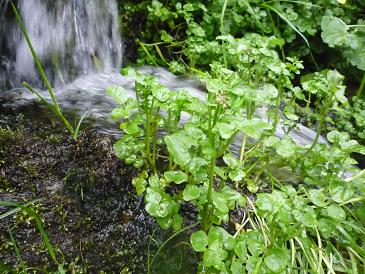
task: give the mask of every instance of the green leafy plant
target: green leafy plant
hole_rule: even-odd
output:
[[[335,114],[333,118],[333,123],[327,125],[327,128],[334,130],[335,129],[343,130],[349,133],[351,136],[353,138],[364,144],[365,140],[365,101],[361,98],[357,97],[353,97],[351,101],[351,105],[341,108],[337,108],[334,112]]]
[[[355,153],[364,154],[364,148],[347,133],[327,127],[336,120],[331,114],[348,111],[350,105],[345,95],[344,77],[336,70],[325,70],[306,75],[299,80],[298,75],[303,66],[296,56],[303,56],[310,53],[310,48],[318,52],[323,43],[311,44],[323,24],[329,29],[325,34],[322,26],[322,39],[326,43],[337,40],[330,36],[338,30],[322,21],[335,17],[348,23],[353,22],[362,4],[357,2],[350,6],[339,1],[318,1],[314,4],[308,1],[224,1],[196,2],[160,1],[155,0],[124,5],[130,21],[135,13],[145,18],[147,32],[141,32],[137,42],[139,46],[139,62],[167,66],[176,73],[191,72],[204,84],[207,92],[205,100],[200,100],[183,91],[171,91],[148,76],[130,70],[124,74],[135,79],[136,99],[125,98],[118,108],[113,111],[113,117],[121,120],[121,128],[125,134],[115,145],[116,155],[127,163],[138,163],[134,166],[141,169],[140,175],[132,181],[138,195],[144,195],[147,211],[163,229],[180,230],[184,224],[180,207],[187,202],[197,209],[197,218],[202,226],[189,237],[194,251],[202,253],[198,273],[360,273],[364,268],[364,204],[363,172],[354,167],[357,163],[353,157]],[[317,131],[311,143],[304,145],[297,144],[296,136],[304,119],[309,126],[315,125]],[[232,211],[244,212],[244,218],[232,229],[229,225]],[[347,42],[351,35],[362,35],[359,26],[346,25]],[[320,136],[326,133],[329,144],[320,141]],[[128,100],[132,100],[135,104],[130,108]],[[246,33],[253,30],[262,34]],[[280,129],[280,138],[275,134]]]
[[[122,8],[124,30],[123,35],[136,40],[139,47],[139,62],[169,66],[171,70],[181,73],[184,69],[183,64],[187,63],[191,66],[205,66],[215,59],[215,55],[201,55],[200,51],[205,48],[210,48],[214,50],[216,36],[230,34],[236,37],[241,37],[248,32],[254,32],[263,35],[274,35],[288,42],[287,46],[281,48],[282,55],[303,56],[310,54],[312,50],[318,53],[326,51],[325,46],[321,41],[320,32],[323,18],[330,16],[337,17],[344,21],[353,23],[361,17],[364,6],[361,1],[354,1],[349,4],[334,0],[302,1],[260,1],[246,0],[197,2],[192,0],[178,1],[155,1],[128,1],[123,3]],[[199,61],[194,59],[200,55]],[[143,18],[137,22],[136,18]]]
[[[73,139],[77,139],[79,132],[81,124],[87,113],[82,116],[75,126],[72,126],[71,124],[63,114],[58,104],[54,93],[50,83],[46,75],[38,57],[33,47],[25,26],[21,17],[12,1],[10,1],[13,10],[17,21],[26,40],[28,45],[31,52],[37,68],[45,85],[48,90],[52,100],[52,102],[50,102],[43,97],[40,93],[33,88],[27,83],[22,84],[31,92],[36,95],[47,108],[52,112],[64,123]]]
[[[122,70],[125,75],[135,80],[136,98],[127,98],[121,87],[108,88],[107,93],[115,98],[119,105],[112,113],[113,118],[120,120],[124,135],[114,146],[117,157],[143,170],[132,182],[139,196],[144,194],[147,211],[163,229],[173,228],[176,232],[183,228],[184,220],[179,210],[182,203],[191,203],[198,211],[198,219],[201,223],[201,229],[191,235],[192,248],[203,254],[200,270],[210,273],[241,273],[245,269],[250,273],[280,273],[289,268],[295,271],[302,269],[309,273],[315,271],[349,271],[364,265],[361,247],[364,228],[356,214],[344,205],[364,203],[364,191],[356,179],[342,179],[342,174],[347,171],[357,171],[351,166],[356,162],[350,157],[353,152],[365,153],[364,148],[344,133],[334,131],[327,134],[332,146],[317,143],[324,121],[330,109],[338,104],[347,102],[343,94],[342,77],[337,71],[326,71],[304,78],[302,82],[303,90],[291,85],[292,74],[297,72],[301,65],[293,59],[284,64],[276,54],[270,55],[270,51],[254,51],[263,43],[249,44],[252,54],[250,62],[238,63],[233,71],[217,63],[211,65],[211,73],[204,73],[195,69],[207,90],[206,101],[202,102],[185,91],[170,91],[151,76],[141,74],[131,69]],[[315,96],[319,111],[318,118],[317,137],[306,147],[297,146],[289,134],[294,128],[297,120],[291,104],[298,98],[304,98],[305,93]],[[247,216],[233,234],[220,226],[230,221],[230,210],[243,209]],[[247,41],[226,37],[233,58],[240,60],[240,51],[235,49]],[[287,119],[284,124],[286,131],[283,139],[273,136],[283,114]],[[262,120],[255,111],[264,106],[269,106],[269,122]],[[328,232],[323,227],[341,216],[341,222],[336,226],[337,230]],[[258,193],[256,202],[250,200],[242,191]],[[290,90],[291,98],[282,98],[284,89]],[[266,70],[262,69],[264,62],[271,63]],[[335,238],[339,246],[334,246],[331,240]],[[281,111],[278,105],[284,103],[284,107]],[[163,138],[158,132],[166,132]],[[345,237],[347,241],[341,241],[339,237]],[[285,230],[289,223],[294,226]],[[253,40],[261,38],[247,36]],[[300,186],[296,190],[291,184]],[[242,230],[248,231],[241,235]],[[355,178],[361,178],[361,173]]]
[[[321,36],[324,42],[328,44],[331,48],[332,47],[340,48],[342,53],[347,60],[353,65],[360,69],[360,70],[365,71],[365,27],[364,20],[358,20],[359,24],[352,25],[348,25],[343,21],[339,18],[334,16],[324,16],[322,19],[321,26],[322,32]],[[362,80],[362,81],[358,90],[357,95],[359,97],[364,89],[365,81],[365,73]]]

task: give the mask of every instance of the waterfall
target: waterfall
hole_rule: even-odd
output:
[[[54,85],[69,82],[77,77],[91,72],[104,71],[120,68],[122,59],[122,48],[120,34],[117,2],[113,0],[18,0],[18,8],[36,52],[39,57],[47,75]],[[12,13],[9,1],[5,0],[0,6],[0,47],[0,88],[6,85],[5,79],[8,79],[8,86],[18,86],[23,80],[40,87],[40,78],[28,46]]]

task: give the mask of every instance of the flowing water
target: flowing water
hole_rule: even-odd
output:
[[[79,76],[98,71],[104,71],[121,67],[122,51],[117,4],[115,0],[95,0],[91,1],[85,0],[18,0],[18,6],[19,12],[24,22],[33,45],[45,69],[47,75],[55,85],[62,83],[67,83]],[[0,87],[5,85],[7,81],[11,86],[19,85],[23,80],[39,86],[41,82],[32,57],[25,39],[20,30],[14,17],[8,0],[3,1],[0,7],[0,35],[1,39],[0,58],[0,71],[2,75],[0,79]]]
[[[124,87],[129,96],[134,96],[134,84],[132,80],[122,76],[117,72],[121,66],[122,54],[122,42],[119,34],[118,13],[118,8],[115,0],[58,0],[54,1],[38,0],[18,0],[18,7],[36,51],[45,67],[46,74],[50,77],[56,91],[56,97],[63,110],[70,112],[76,111],[82,114],[87,110],[97,129],[116,135],[121,134],[108,114],[116,105],[112,99],[105,95],[105,88],[114,85],[119,85]],[[10,84],[14,88],[1,93],[0,102],[3,106],[14,110],[31,102],[36,99],[34,95],[19,87],[22,81],[33,83],[37,88],[42,86],[32,56],[16,22],[10,15],[9,6],[6,0],[0,10],[0,37],[2,38],[0,54],[0,87],[6,83]],[[144,67],[140,71],[154,75],[164,84],[173,90],[180,89],[185,89],[201,100],[205,100],[205,93],[201,85],[195,80],[178,77],[161,68]],[[315,135],[314,131],[299,124],[298,129],[293,131],[292,136],[299,145],[306,145],[311,143]],[[279,125],[276,135],[280,137],[284,135],[283,127]],[[321,138],[320,142],[325,142],[325,138]]]

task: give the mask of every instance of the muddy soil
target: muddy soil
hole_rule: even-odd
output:
[[[19,109],[15,112],[1,109],[0,124],[0,201],[11,201],[23,203],[36,199],[42,199],[31,206],[40,216],[51,243],[57,251],[57,259],[64,263],[64,268],[70,273],[146,273],[147,249],[151,241],[151,256],[157,251],[156,242],[160,243],[172,233],[162,231],[145,211],[142,198],[136,196],[135,191],[130,182],[136,171],[120,162],[113,153],[111,138],[92,129],[85,130],[77,141],[72,140],[64,130],[63,124],[49,121],[47,112],[41,107],[34,105],[36,115],[23,115]],[[6,227],[10,227],[23,260],[28,267],[36,267],[51,272],[57,269],[42,241],[39,231],[32,217],[21,210],[16,215],[0,220],[0,272],[17,273],[19,269],[19,261],[16,256]],[[153,273],[194,273],[195,257],[188,245],[175,243],[166,249],[156,261]],[[0,207],[0,214],[9,210],[9,207]],[[182,235],[178,241],[189,241]],[[151,240],[151,234],[157,242]]]

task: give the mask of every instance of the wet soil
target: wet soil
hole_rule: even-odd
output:
[[[42,218],[44,228],[57,254],[58,261],[63,262],[65,270],[70,273],[146,273],[147,249],[153,233],[154,240],[160,243],[172,233],[162,231],[145,211],[142,198],[135,195],[135,191],[130,182],[136,171],[120,162],[114,155],[112,147],[113,140],[108,136],[91,129],[85,130],[77,141],[72,140],[57,121],[52,123],[43,116],[47,113],[41,107],[33,118],[1,109],[0,124],[0,201],[10,201],[23,203],[36,199],[42,199],[31,206]],[[35,267],[49,271],[55,271],[57,267],[48,254],[34,220],[26,213],[21,211],[14,215],[0,220],[0,272],[17,273],[20,266],[6,227],[10,227],[23,260],[28,267]],[[154,273],[194,273],[194,255],[188,246],[174,250],[178,245],[175,241],[171,250],[167,247],[164,255],[157,259]],[[152,240],[151,254],[156,251],[156,244]],[[0,206],[0,215],[10,208]],[[188,260],[183,259],[183,252],[188,252]],[[180,242],[189,241],[181,235]],[[175,254],[180,260],[174,259]]]

